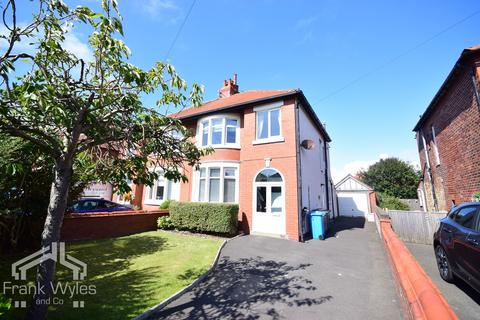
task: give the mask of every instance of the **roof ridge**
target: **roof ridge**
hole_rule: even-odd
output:
[[[212,99],[202,103],[201,105],[197,106],[189,106],[173,112],[168,115],[176,115],[191,109],[199,109],[203,107],[208,105],[208,104],[223,100],[225,100],[239,95],[251,93],[258,93],[263,92],[261,93],[272,92],[270,93],[283,92],[289,93],[299,91],[301,90],[297,89],[290,88],[288,89],[258,89],[250,90],[239,92],[235,94],[228,97]]]

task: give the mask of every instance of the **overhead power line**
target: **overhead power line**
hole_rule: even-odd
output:
[[[350,81],[341,87],[333,91],[316,102],[317,103],[324,101],[334,96],[355,84],[366,78],[374,73],[379,71],[390,65],[400,59],[418,49],[447,32],[470,19],[480,13],[480,9],[479,9],[437,33],[414,46],[396,56],[392,58],[386,62],[378,66]]]
[[[177,41],[188,19],[190,15],[197,0],[193,0],[185,17],[176,34],[165,56],[164,60],[167,60]]]

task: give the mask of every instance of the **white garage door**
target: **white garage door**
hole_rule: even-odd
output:
[[[364,192],[338,192],[339,209],[340,215],[349,216],[354,216],[367,217],[369,211],[368,206],[368,193]]]

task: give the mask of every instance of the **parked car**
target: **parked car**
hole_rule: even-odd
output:
[[[445,218],[441,220],[440,225],[434,236],[434,246],[438,269],[442,278],[446,281],[450,282],[454,280],[454,275],[462,279],[480,293],[480,202],[473,202],[463,204],[452,208]]]
[[[133,210],[133,206],[129,205],[121,204],[110,201],[104,199],[92,198],[85,198],[74,202],[67,210],[67,213],[86,213],[103,212],[126,211]]]

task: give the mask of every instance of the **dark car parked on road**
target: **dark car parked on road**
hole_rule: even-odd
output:
[[[133,210],[133,206],[121,204],[110,201],[104,199],[94,198],[85,198],[80,200],[76,201],[67,209],[67,213],[88,213],[103,212],[126,211]]]
[[[472,202],[453,207],[446,217],[442,219],[439,227],[434,236],[434,247],[438,267],[441,277],[446,281],[450,282],[454,280],[454,275],[462,279],[480,293],[480,202]]]

